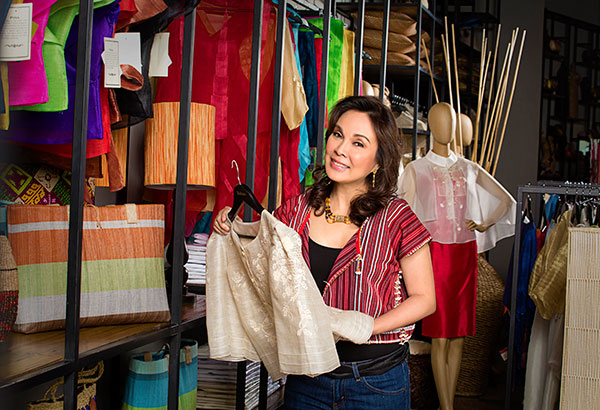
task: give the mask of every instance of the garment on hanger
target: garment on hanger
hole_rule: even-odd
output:
[[[354,69],[355,57],[354,48],[355,38],[355,34],[353,31],[343,28],[343,37],[342,58],[340,72],[340,84],[339,95],[338,97],[340,100],[348,96],[354,95],[354,75],[355,67]]]
[[[42,104],[19,107],[19,109],[31,111],[39,111],[52,112],[63,111],[68,108],[69,100],[68,81],[67,74],[65,56],[66,41],[70,33],[75,16],[79,14],[79,0],[59,0],[52,5],[46,28],[44,35],[44,41],[42,47],[43,57],[48,86],[48,101]],[[94,0],[94,8],[102,7],[111,3],[116,0]],[[94,65],[91,65],[91,69],[94,70]]]
[[[259,221],[251,223],[234,222],[228,235],[212,234],[207,245],[207,327],[211,358],[232,361],[245,360],[262,361],[273,379],[278,379],[287,374],[300,374],[314,376],[331,371],[339,366],[335,343],[340,337],[358,344],[366,343],[372,334],[373,318],[357,311],[344,311],[326,306],[303,257],[301,241],[297,233],[264,210]]]
[[[306,117],[306,112],[302,119],[302,123],[300,126],[300,140],[298,148],[299,168],[299,181],[301,182],[304,178],[306,170],[310,164],[311,160]],[[292,32],[293,30],[295,48],[294,53],[298,72],[300,76],[301,80],[303,80],[302,70],[300,61],[299,50],[299,45],[298,24],[292,23]],[[305,100],[307,104],[307,112],[308,110],[308,102],[305,90]],[[303,89],[304,87],[304,81],[303,83]]]
[[[493,248],[499,240],[514,235],[514,223],[516,203],[510,194],[486,171],[476,163],[457,156],[452,152],[446,159],[430,151],[426,156],[408,164],[398,183],[399,189],[398,194],[402,197],[412,185],[417,193],[411,207],[431,234],[434,241],[444,244],[464,243],[477,239],[477,252],[481,253]],[[498,186],[510,201],[511,205],[497,222],[485,232],[472,232],[465,227],[465,219],[470,219],[478,223],[483,223],[497,207],[501,201],[483,188],[481,184],[483,179]],[[456,208],[454,203],[455,199],[460,201]]]
[[[528,283],[529,295],[537,307],[541,317],[548,320],[555,314],[564,314],[566,283],[568,244],[568,230],[573,211],[568,209],[560,218],[556,226],[548,236],[545,244],[537,258]]]
[[[30,60],[11,62],[8,63],[9,70],[10,98],[10,105],[14,106],[29,105],[37,104],[47,102],[49,98],[48,91],[48,86],[42,53],[42,45],[44,40],[44,36],[51,6],[57,0],[25,0],[24,3],[33,3],[33,13],[32,17],[33,25],[37,27],[31,41]]]
[[[64,57],[68,83],[68,107],[65,111],[53,112],[13,111],[11,117],[10,138],[14,141],[43,144],[61,144],[73,142],[73,122],[75,106],[77,46],[79,16],[76,16],[65,44]],[[100,92],[100,80],[102,68],[101,55],[104,48],[104,37],[112,37],[119,12],[119,6],[118,1],[94,10],[91,47],[89,97],[87,136],[87,140],[104,139]]]
[[[303,84],[309,109],[305,117],[307,128],[309,143],[309,147],[316,147],[318,124],[318,109],[319,103],[317,77],[317,62],[315,52],[315,43],[314,32],[301,29],[298,34],[298,51],[300,56],[301,70],[303,77]]]

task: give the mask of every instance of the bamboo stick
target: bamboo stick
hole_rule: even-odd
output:
[[[523,30],[521,42],[514,75],[507,109],[506,114],[501,133],[499,145],[497,150],[493,168],[492,171],[492,176],[496,175],[495,174],[496,170],[498,164],[500,151],[503,143],[508,119],[511,107],[518,74],[521,60],[524,43],[526,34],[526,30]]]
[[[477,111],[475,124],[474,137],[474,142],[471,160],[473,160],[476,156],[478,145],[478,140],[479,122],[481,107],[482,100],[481,99],[481,93],[483,76],[483,72],[486,56],[486,49],[485,51],[486,46],[485,29],[483,29],[482,38],[482,42],[480,64],[480,72],[478,88],[478,94]]]
[[[428,51],[424,40],[425,39],[421,38],[422,45],[424,49],[425,53],[426,61],[429,73],[430,73],[430,77],[432,84],[435,97],[436,101],[436,103],[439,103],[439,99],[436,87],[432,69],[430,62]]]
[[[452,38],[453,58],[455,75],[456,89],[457,114],[458,128],[458,143],[457,143],[459,151],[458,154],[463,157],[462,131],[462,127],[460,102],[460,85],[459,74],[457,66],[457,55],[456,50],[455,31],[454,24],[451,24]]]
[[[489,67],[492,57],[492,51],[488,51],[488,55],[484,73],[484,77],[482,85],[481,96],[481,102],[483,103],[487,79],[487,75],[489,71]],[[478,162],[478,156],[476,152],[475,155],[474,159],[471,160],[474,162]],[[483,140],[482,142],[482,155],[483,153]]]
[[[490,130],[490,147],[489,156],[486,158],[485,169],[490,172],[496,146],[497,135],[501,117],[504,110],[504,106],[507,88],[511,70],[512,58],[517,38],[519,28],[518,28],[512,32],[510,52],[505,75],[503,79],[500,100],[496,114],[493,118],[492,126]]]
[[[482,150],[482,155],[479,159],[479,165],[484,166],[484,162],[487,157],[487,152],[489,149],[489,138],[490,134],[489,130],[491,130],[488,123],[486,127],[484,124],[484,132]],[[507,46],[507,48],[500,78],[500,83],[502,80],[505,72],[506,64],[508,60],[508,55],[510,51],[510,42]],[[494,101],[491,117],[493,118],[497,109],[497,105],[500,92],[497,92]]]
[[[450,104],[454,110],[453,100],[452,85],[452,77],[450,65],[449,48],[449,44],[446,43],[447,37],[446,38],[443,33],[441,36],[443,49],[448,82],[448,88],[450,100]],[[456,153],[456,138],[457,137],[453,138],[451,143],[452,145],[452,150]]]
[[[485,137],[485,131],[488,126],[489,115],[493,92],[494,91],[495,71],[497,63],[497,55],[499,44],[501,28],[501,24],[499,24],[497,34],[495,46],[493,62],[492,67],[492,73],[490,79],[490,88],[488,94],[488,101],[486,109],[486,113],[484,125],[483,129],[484,131],[484,139]],[[483,151],[482,152],[482,156],[479,160],[479,165],[482,165]],[[482,149],[485,147],[482,143]]]

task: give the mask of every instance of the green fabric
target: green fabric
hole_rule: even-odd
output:
[[[331,17],[330,28],[330,38],[328,58],[329,58],[327,81],[327,111],[329,113],[338,100],[340,83],[343,48],[343,44],[344,26],[342,21],[332,18]],[[319,18],[317,19],[311,19],[311,23],[323,30],[323,18]]]
[[[11,110],[21,110],[50,112],[63,111],[68,108],[68,86],[64,52],[65,44],[75,17],[79,12],[79,0],[58,0],[51,8],[42,46],[43,57],[48,84],[49,98],[48,102],[31,106],[11,107]],[[94,0],[94,8],[102,7],[111,3],[116,0]]]
[[[107,291],[158,288],[164,288],[163,263],[163,258],[134,258],[124,259],[89,261],[82,261],[82,274],[81,293],[93,293]],[[47,263],[31,265],[23,265],[18,267],[19,279],[19,294],[20,298],[60,295],[64,295],[66,290],[67,262]]]

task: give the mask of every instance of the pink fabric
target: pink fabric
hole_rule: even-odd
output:
[[[8,62],[9,92],[9,105],[14,106],[33,105],[47,102],[49,100],[48,87],[42,52],[42,47],[46,27],[49,16],[51,6],[57,0],[25,0],[24,3],[33,3],[33,21],[38,27],[32,40],[31,49],[31,59],[26,61],[12,62]]]

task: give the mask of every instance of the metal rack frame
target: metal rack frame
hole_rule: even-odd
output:
[[[518,281],[519,278],[518,271],[520,252],[521,226],[521,221],[523,209],[524,196],[533,194],[535,195],[552,194],[567,195],[600,196],[600,185],[595,184],[548,181],[539,181],[537,185],[527,184],[518,187],[516,214],[516,221],[513,256],[513,275],[511,292],[510,313],[510,324],[508,346],[508,358],[505,391],[505,410],[511,410],[514,355],[514,348],[515,332],[517,295]]]

